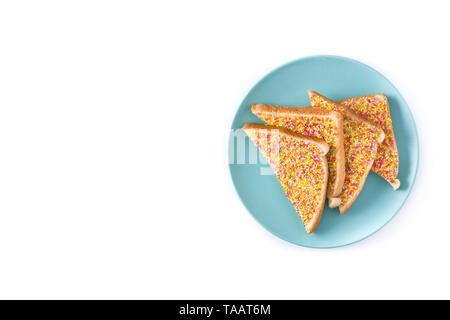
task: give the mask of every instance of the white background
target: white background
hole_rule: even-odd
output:
[[[450,298],[450,228],[448,155],[450,66],[449,20],[446,1],[272,1],[5,1],[0,3],[0,298],[302,298]],[[421,154],[418,178],[407,203],[389,224],[373,236],[352,246],[327,250],[308,249],[286,243],[265,231],[245,210],[233,188],[227,166],[228,133],[235,112],[247,92],[262,76],[283,63],[311,54],[335,54],[357,59],[379,70],[402,92],[414,115],[419,133]]]

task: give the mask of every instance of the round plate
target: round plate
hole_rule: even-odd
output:
[[[366,238],[377,231],[393,218],[408,197],[414,182],[418,166],[419,154],[418,137],[414,119],[404,99],[396,88],[381,74],[370,67],[352,59],[335,56],[311,56],[288,63],[274,70],[257,83],[244,99],[235,116],[232,126],[229,154],[230,163],[229,167],[234,185],[244,205],[257,221],[270,232],[282,239],[301,246],[320,248],[344,246]],[[301,221],[291,203],[285,196],[280,184],[258,151],[254,151],[253,144],[246,138],[242,139],[242,128],[245,123],[252,122],[262,123],[250,110],[251,104],[257,103],[292,106],[309,106],[308,88],[321,93],[331,99],[337,100],[371,94],[384,93],[388,98],[400,160],[399,173],[398,177],[402,186],[396,191],[384,180],[371,171],[362,191],[353,205],[342,217],[337,210],[328,208],[326,203],[322,218],[316,231],[308,236]]]

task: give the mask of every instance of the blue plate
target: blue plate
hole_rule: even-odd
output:
[[[269,231],[282,239],[301,246],[320,248],[327,248],[347,245],[363,239],[375,233],[394,217],[408,197],[415,180],[419,158],[418,135],[413,117],[404,99],[396,88],[381,74],[370,67],[352,59],[335,56],[311,56],[288,63],[271,72],[256,84],[241,104],[232,123],[229,154],[231,176],[236,190],[245,206],[258,222]],[[317,91],[332,99],[337,100],[369,94],[384,93],[388,98],[400,160],[399,173],[398,177],[402,186],[396,191],[382,178],[371,172],[359,197],[347,213],[340,217],[337,209],[330,209],[326,206],[318,228],[313,234],[307,234],[299,217],[284,193],[277,179],[260,154],[242,133],[239,129],[247,122],[261,122],[250,110],[251,104],[258,103],[293,106],[309,106],[308,89]]]

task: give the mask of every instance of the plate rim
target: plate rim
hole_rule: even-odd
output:
[[[230,131],[233,130],[233,124],[235,123],[238,112],[242,107],[244,102],[260,84],[273,74],[281,69],[293,64],[298,63],[305,60],[321,58],[328,58],[342,60],[352,63],[356,63],[374,72],[383,78],[386,82],[390,84],[397,93],[402,103],[406,105],[408,113],[411,117],[414,130],[414,134],[417,142],[416,145],[416,159],[417,159],[412,178],[411,183],[406,195],[399,206],[388,220],[375,230],[367,235],[357,240],[342,244],[325,246],[316,246],[304,244],[300,244],[290,240],[286,239],[277,232],[268,229],[265,225],[261,223],[251,211],[243,200],[237,188],[236,183],[231,170],[232,164],[228,162],[229,173],[236,193],[247,211],[256,221],[262,227],[271,234],[284,241],[301,247],[316,249],[326,249],[337,248],[351,245],[364,240],[373,235],[386,226],[398,213],[402,209],[412,190],[415,183],[420,163],[420,146],[419,137],[415,120],[410,107],[401,93],[394,84],[381,73],[372,67],[355,59],[337,55],[320,54],[318,55],[311,55],[295,59],[285,63],[273,69],[266,74],[252,86],[239,105],[232,120]],[[228,138],[228,146],[230,145],[232,136]],[[227,153],[227,159],[229,156],[229,149]]]

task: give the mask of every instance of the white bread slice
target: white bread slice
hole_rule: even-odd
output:
[[[390,183],[394,190],[397,190],[400,186],[400,181],[397,179],[399,167],[399,156],[397,146],[393,129],[388,100],[386,96],[382,94],[372,94],[374,95],[369,95],[351,98],[339,101],[339,103],[346,106],[363,118],[372,122],[381,128],[382,128],[386,136],[382,143],[379,145],[376,158],[374,162],[371,170],[382,177]]]
[[[313,91],[308,91],[311,101],[312,106],[316,108],[321,108],[340,112],[344,118],[344,145],[346,161],[346,174],[344,182],[343,191],[341,197],[342,201],[339,207],[340,214],[344,214],[354,203],[362,190],[368,174],[376,157],[378,145],[384,140],[385,135],[382,129],[378,127],[371,122],[364,119],[352,111],[347,107],[331,100]]]
[[[329,206],[332,208],[339,206],[341,201],[339,195],[341,194],[345,175],[345,160],[343,132],[343,117],[339,112],[308,107],[296,107],[280,106],[261,104],[253,104],[251,108],[253,113],[268,124],[285,128],[304,135],[322,139],[330,146],[330,150],[327,155],[329,170],[328,188],[327,193]]]
[[[267,159],[271,167],[275,173],[283,188],[286,195],[293,205],[298,214],[302,220],[307,233],[309,234],[315,231],[320,221],[324,206],[326,196],[328,173],[328,165],[325,155],[329,150],[329,146],[323,141],[319,139],[298,134],[286,129],[262,124],[248,123],[242,128]]]

